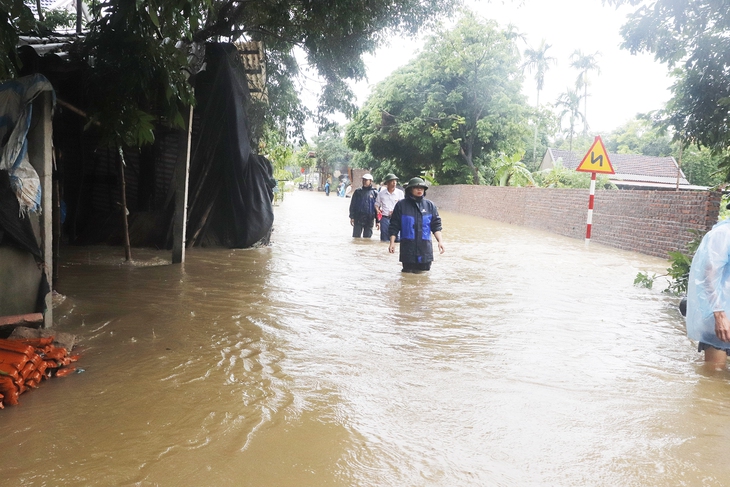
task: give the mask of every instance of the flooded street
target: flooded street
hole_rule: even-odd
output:
[[[378,240],[352,240],[347,211],[350,200],[304,191],[288,194],[277,210],[271,246],[257,250],[189,250],[184,266],[169,265],[170,251],[134,250],[136,266],[122,265],[122,248],[64,248],[59,291],[67,298],[55,311],[59,329],[80,335],[83,373],[44,382],[39,389],[21,396],[19,406],[0,411],[0,473],[3,485],[164,486],[567,486],[726,485],[730,480],[730,373],[707,371],[685,333],[676,298],[632,286],[637,271],[664,274],[667,261],[568,238],[452,213],[442,213],[446,254],[437,256],[430,274],[401,274],[397,256]]]

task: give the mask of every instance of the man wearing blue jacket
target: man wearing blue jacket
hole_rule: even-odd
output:
[[[350,222],[353,227],[353,237],[358,238],[371,238],[376,216],[376,211],[375,204],[377,192],[372,186],[373,177],[368,172],[362,176],[362,187],[355,190],[352,196],[349,209]]]
[[[393,211],[388,231],[390,240],[389,247],[389,253],[395,253],[395,243],[396,237],[400,231],[400,261],[403,265],[402,272],[418,273],[430,270],[433,259],[432,233],[438,243],[439,253],[443,254],[445,250],[442,240],[441,232],[442,228],[441,220],[436,207],[431,201],[426,199],[425,195],[428,185],[422,178],[414,177],[407,183],[405,198],[397,203]]]

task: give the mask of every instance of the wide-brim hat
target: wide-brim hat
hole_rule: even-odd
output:
[[[418,177],[414,177],[409,180],[406,186],[409,189],[419,187],[421,187],[425,189],[428,189],[428,184],[423,179]]]
[[[388,183],[390,181],[394,180],[398,181],[399,179],[395,174],[391,173],[390,173],[386,175],[383,181],[384,183]]]

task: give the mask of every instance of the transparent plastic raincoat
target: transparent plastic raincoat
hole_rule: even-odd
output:
[[[730,349],[730,342],[724,342],[718,339],[715,333],[715,322],[713,312],[723,310],[730,314],[730,219],[718,223],[703,238],[693,258],[690,270],[688,285],[686,326],[689,339],[706,343],[718,349]]]

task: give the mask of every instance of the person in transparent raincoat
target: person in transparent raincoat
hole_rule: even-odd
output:
[[[699,342],[698,351],[705,351],[705,362],[724,366],[730,349],[730,320],[725,312],[730,309],[730,219],[718,223],[704,236],[693,258],[690,270],[688,284],[686,325],[688,338]]]

